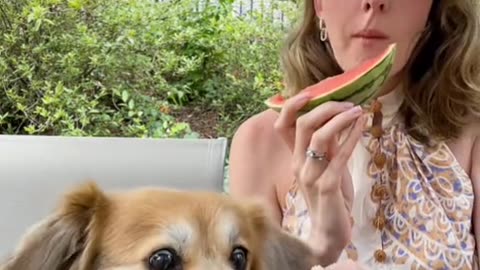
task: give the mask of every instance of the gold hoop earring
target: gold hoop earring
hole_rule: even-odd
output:
[[[323,18],[319,18],[319,22],[320,36],[320,40],[323,42],[327,40],[328,36],[327,34],[325,22]]]

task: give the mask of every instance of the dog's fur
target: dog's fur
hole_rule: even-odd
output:
[[[149,268],[148,259],[155,251],[164,248],[170,248],[176,251],[181,259],[181,265],[168,270],[235,270],[229,260],[233,248],[239,245],[248,250],[247,256],[248,262],[246,270],[308,270],[314,265],[313,254],[304,243],[283,232],[278,226],[271,223],[263,210],[258,204],[235,200],[227,195],[210,192],[192,192],[150,188],[145,188],[120,192],[105,193],[90,181],[65,195],[57,210],[27,232],[23,240],[7,261],[0,266],[0,270],[160,270]]]

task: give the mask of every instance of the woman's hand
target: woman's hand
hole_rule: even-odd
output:
[[[295,176],[304,195],[312,223],[310,241],[311,246],[318,255],[321,265],[329,265],[335,262],[343,249],[350,240],[351,231],[350,208],[353,198],[353,191],[351,177],[347,169],[347,162],[362,133],[365,122],[361,108],[350,103],[342,102],[328,102],[297,118],[298,112],[306,103],[309,99],[303,94],[299,94],[286,102],[275,125],[275,129],[279,132],[292,151],[293,155],[293,169]],[[339,134],[349,127],[353,127],[347,137],[340,143]],[[313,154],[307,157],[307,153]]]

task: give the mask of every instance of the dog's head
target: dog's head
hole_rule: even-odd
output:
[[[258,204],[237,201],[225,195],[205,192],[189,192],[150,188],[114,193],[103,193],[93,182],[74,189],[64,197],[57,210],[53,214],[31,229],[11,257],[0,269],[5,270],[183,270],[203,269],[216,270],[308,269],[312,265],[308,258],[309,251],[303,243],[285,234],[272,223]]]

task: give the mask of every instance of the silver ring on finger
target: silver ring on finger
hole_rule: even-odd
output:
[[[313,159],[321,161],[325,160],[329,160],[327,158],[326,152],[323,152],[319,154],[314,150],[310,149],[309,148],[306,152],[306,156]]]

